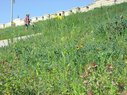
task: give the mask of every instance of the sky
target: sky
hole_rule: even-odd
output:
[[[30,15],[30,19],[31,17],[35,17],[44,16],[46,14],[50,14],[57,13],[59,11],[71,10],[73,8],[78,7],[87,6],[95,1],[93,0],[15,0],[15,3],[13,5],[13,19],[15,19],[19,16],[22,19],[24,19],[27,13],[31,14]],[[0,0],[0,24],[11,22],[11,0]]]

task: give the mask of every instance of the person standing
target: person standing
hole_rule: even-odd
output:
[[[63,18],[61,15],[61,13],[59,13],[58,19],[62,20]]]
[[[30,23],[29,14],[26,14],[25,21],[26,30],[28,30],[28,27]]]

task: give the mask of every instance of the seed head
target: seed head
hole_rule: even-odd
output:
[[[6,60],[8,59],[1,59],[1,63],[3,64],[8,61]]]
[[[13,69],[12,68],[11,64],[10,66],[8,66],[9,69]]]
[[[90,72],[90,69],[89,68],[86,72],[87,76]]]
[[[83,84],[87,84],[89,81],[88,80],[84,80]]]
[[[106,68],[111,70],[112,72],[114,69],[111,64],[106,64]]]
[[[91,62],[88,69],[93,68],[97,68],[97,66],[95,62]]]
[[[91,90],[87,92],[87,95],[94,95],[94,92]]]
[[[110,68],[111,64],[106,64],[106,68]]]
[[[83,78],[87,76],[84,72],[80,77],[81,78]]]

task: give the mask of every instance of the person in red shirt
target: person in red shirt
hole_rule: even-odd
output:
[[[25,18],[25,24],[27,31],[28,29],[28,27],[30,23],[29,14],[27,14]]]

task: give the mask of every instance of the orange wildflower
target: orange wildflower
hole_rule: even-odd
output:
[[[78,50],[79,50],[79,47],[75,48]]]

